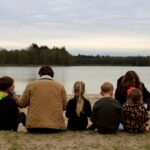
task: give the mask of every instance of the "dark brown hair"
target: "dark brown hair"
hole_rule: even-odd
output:
[[[126,73],[122,80],[122,87],[124,91],[126,91],[132,86],[141,90],[142,90],[141,83],[139,78],[136,72],[131,70],[131,71],[126,72]]]
[[[139,89],[135,88],[137,89],[133,89],[129,95],[127,97],[127,101],[128,103],[137,104],[143,103],[143,98],[142,93]]]
[[[8,88],[14,84],[14,82],[13,78],[6,76],[4,76],[0,78],[0,90],[3,91],[7,90]]]
[[[53,78],[54,77],[54,73],[52,68],[50,67],[52,66],[46,65],[42,66],[39,70],[39,72],[38,72],[40,76],[47,75],[51,76]]]

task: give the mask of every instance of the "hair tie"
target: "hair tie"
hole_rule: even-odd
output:
[[[131,86],[127,91],[128,96],[134,89],[137,89],[135,87]]]

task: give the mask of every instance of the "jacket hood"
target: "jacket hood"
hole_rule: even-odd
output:
[[[9,95],[8,94],[8,93],[0,91],[0,100],[1,100]]]

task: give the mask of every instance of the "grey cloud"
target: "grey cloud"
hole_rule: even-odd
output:
[[[33,31],[38,35],[45,36],[73,36],[91,34],[103,34],[107,33],[122,34],[139,34],[146,35],[150,34],[150,26],[149,28],[150,20],[150,1],[146,0],[84,0],[42,0],[0,0],[1,3],[0,8],[0,24],[1,30],[9,28],[9,30],[17,28],[19,30],[18,35],[24,34],[27,37],[33,33],[25,33]],[[4,34],[6,33],[0,32]]]

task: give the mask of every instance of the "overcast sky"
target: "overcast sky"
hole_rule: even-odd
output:
[[[99,51],[103,50],[110,51],[119,50],[123,52],[130,50],[134,51],[141,50],[143,51],[150,50],[150,0],[0,0],[0,47],[11,49],[18,48],[25,48],[29,46],[33,42],[39,45],[46,45],[50,47],[56,46],[60,47],[64,45],[69,52],[75,50],[79,51],[94,50]]]

